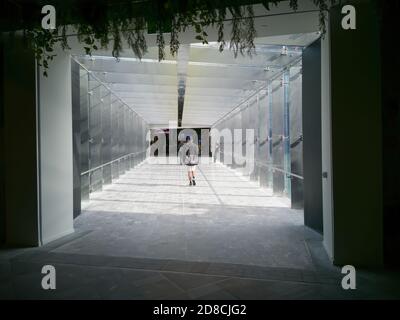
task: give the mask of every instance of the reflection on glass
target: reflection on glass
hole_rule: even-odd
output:
[[[302,92],[301,61],[280,72],[267,82],[260,86],[259,90],[255,90],[239,107],[218,122],[215,127],[220,133],[225,129],[229,129],[233,138],[235,129],[241,129],[242,141],[234,139],[230,142],[226,142],[223,138],[219,140],[216,159],[236,170],[244,176],[256,182],[262,187],[271,189],[274,194],[291,198],[293,208],[302,208],[302,192],[303,188],[302,171]],[[231,164],[227,163],[225,157],[229,156],[227,143],[232,143],[232,152],[235,156],[234,159],[242,159],[246,154],[246,142],[254,145],[254,168],[245,166],[239,161],[235,161]],[[254,141],[246,140],[246,129],[254,130]]]
[[[102,190],[103,186],[111,183],[121,175],[138,164],[145,159],[147,146],[146,141],[147,123],[94,75],[80,65],[80,132],[81,136],[80,147],[81,193],[81,201],[88,200],[91,192]]]

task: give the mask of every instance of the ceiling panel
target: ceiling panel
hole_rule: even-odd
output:
[[[179,82],[184,83],[184,104],[182,122],[182,126],[188,126],[192,124],[208,126],[233,109],[248,96],[280,72],[282,68],[301,58],[303,48],[318,38],[320,34],[315,33],[255,38],[256,54],[251,57],[239,55],[235,58],[232,51],[226,49],[221,53],[218,49],[218,43],[211,43],[207,45],[195,44],[184,47],[185,52],[174,58],[167,51],[166,60],[160,63],[157,59],[157,48],[149,48],[149,52],[141,61],[135,57],[130,58],[125,56],[118,61],[111,56],[78,57],[79,61],[97,77],[107,84],[117,95],[146,119],[150,125],[160,126],[167,125],[169,121],[177,121],[178,115],[178,90]],[[179,59],[185,59],[185,81],[182,82],[182,64]],[[287,53],[282,49],[286,47]]]

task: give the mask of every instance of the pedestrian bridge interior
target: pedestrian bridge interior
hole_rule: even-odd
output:
[[[301,112],[301,60],[303,48],[318,38],[318,33],[256,38],[256,53],[251,57],[246,55],[235,57],[229,49],[221,53],[215,43],[182,45],[176,57],[168,57],[160,64],[152,47],[142,60],[124,57],[118,61],[106,55],[73,57],[73,108],[80,118],[74,129],[76,176],[75,183],[75,228],[79,231],[90,231],[85,237],[57,249],[58,252],[221,263],[314,270],[312,261],[306,241],[321,241],[321,235],[304,226],[302,205]],[[199,136],[196,140],[203,152],[196,174],[197,187],[189,187],[185,169],[171,153],[167,158],[161,142],[156,158],[147,150],[156,133],[168,128],[172,130],[203,128],[218,130],[230,129],[233,134],[235,129],[253,130],[254,137],[250,143],[254,150],[250,166],[226,161],[230,154],[237,155],[246,153],[236,141],[230,142],[221,138],[215,151],[209,140]],[[211,158],[204,151],[208,146],[211,150]]]

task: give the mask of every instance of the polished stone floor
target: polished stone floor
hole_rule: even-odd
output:
[[[342,275],[339,268],[332,266],[322,246],[321,236],[304,226],[302,211],[290,210],[288,200],[282,197],[273,196],[270,192],[220,164],[204,163],[199,166],[196,174],[197,186],[193,187],[188,186],[185,167],[157,159],[156,163],[144,163],[129,171],[114,183],[91,195],[91,200],[84,205],[82,213],[75,221],[75,233],[40,248],[5,249],[0,251],[0,299],[219,299],[312,299],[399,298],[399,278],[397,274],[359,270],[357,276],[357,290],[345,291],[340,287]],[[41,290],[41,267],[46,264],[55,266],[57,274],[57,289],[52,291]]]
[[[306,239],[320,239],[319,235],[304,227],[302,211],[290,210],[287,198],[272,196],[270,191],[261,188],[220,164],[205,164],[198,166],[196,174],[197,186],[189,186],[184,166],[173,164],[153,164],[145,163],[126,174],[113,184],[105,187],[102,192],[94,193],[82,214],[75,222],[75,229],[91,231],[83,238],[58,248],[56,252],[107,255],[125,257],[132,257],[243,264],[273,267],[281,267],[312,270],[313,266],[307,246]]]

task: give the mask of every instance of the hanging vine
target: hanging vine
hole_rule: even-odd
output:
[[[328,10],[328,1],[324,0],[314,0],[314,4],[319,7],[319,22],[321,31],[324,36],[326,32],[326,14]],[[331,4],[332,4],[336,1],[330,0]]]
[[[129,23],[122,31],[123,36],[127,42],[129,47],[131,48],[134,54],[137,58],[141,59],[147,51],[147,46],[144,33],[145,27],[145,20],[142,18],[136,18]]]
[[[228,40],[229,49],[233,51],[234,56],[247,54],[251,56],[255,53],[254,40],[256,36],[256,31],[254,23],[255,16],[252,4],[257,1],[236,0],[232,1],[222,0],[188,0],[184,1],[174,0],[166,0],[162,1],[148,0],[154,4],[147,12],[139,13],[132,2],[128,5],[109,6],[95,12],[89,18],[100,16],[100,18],[93,22],[89,19],[73,23],[68,23],[68,19],[54,30],[50,31],[37,27],[24,30],[24,34],[31,46],[38,62],[43,68],[45,76],[50,62],[55,57],[54,49],[58,42],[63,50],[69,50],[68,37],[68,31],[75,30],[79,42],[83,44],[85,54],[90,55],[100,48],[107,48],[112,42],[112,54],[117,60],[123,49],[123,41],[125,41],[136,57],[140,59],[145,55],[148,49],[145,36],[151,26],[155,26],[156,41],[158,48],[158,61],[165,59],[165,32],[170,33],[169,48],[172,56],[176,56],[180,47],[179,34],[191,28],[196,32],[195,39],[204,44],[208,43],[208,28],[215,28],[217,32],[217,40],[221,53],[225,48]],[[340,0],[312,0],[319,9],[319,20],[321,33],[326,33],[325,21],[329,5]],[[277,5],[283,0],[262,0],[261,2],[268,11],[272,5]],[[232,27],[229,40],[225,33],[225,25],[230,21]],[[290,0],[289,4],[292,10],[298,10],[298,0]],[[63,17],[69,17],[72,13],[65,13]]]
[[[224,22],[226,15],[226,9],[224,8],[225,9],[220,9],[218,10],[217,27],[218,37],[217,41],[219,44],[219,50],[221,53],[224,49],[226,44],[224,37]]]
[[[250,56],[255,53],[255,47],[254,40],[256,36],[256,30],[254,24],[254,13],[253,8],[252,6],[248,6],[246,7],[247,15],[245,19],[244,18],[244,22],[245,30],[243,35],[244,43],[244,48],[247,48],[247,54]]]

